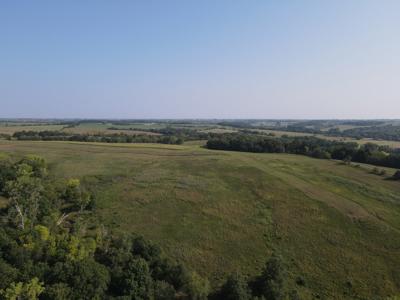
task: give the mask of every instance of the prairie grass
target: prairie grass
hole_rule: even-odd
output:
[[[258,154],[207,150],[195,145],[115,144],[56,142],[32,142],[0,141],[0,152],[17,157],[27,154],[39,154],[48,160],[51,174],[63,178],[78,177],[95,192],[98,204],[95,215],[99,220],[118,231],[139,233],[160,245],[169,257],[183,261],[198,272],[209,277],[213,285],[218,285],[227,274],[238,270],[248,275],[257,274],[273,251],[281,253],[288,267],[287,278],[294,288],[297,277],[305,283],[297,287],[302,298],[343,299],[385,297],[400,293],[400,183],[370,173],[372,166],[364,165],[356,167],[328,160],[320,160],[302,156],[283,154]],[[386,168],[388,177],[395,171]]]

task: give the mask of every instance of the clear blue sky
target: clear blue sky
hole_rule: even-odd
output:
[[[28,1],[2,0],[0,6],[0,117],[152,118],[400,118],[400,0],[338,0],[326,1],[314,0],[261,1],[204,0],[114,1],[88,0],[50,1],[32,0]]]

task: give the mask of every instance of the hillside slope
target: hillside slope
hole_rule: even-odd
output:
[[[195,146],[174,146],[143,144],[92,144],[57,142],[11,142],[1,141],[0,150],[14,156],[37,154],[46,158],[54,175],[66,178],[78,177],[95,191],[98,202],[97,215],[101,221],[122,231],[137,232],[161,245],[167,254],[186,263],[218,284],[226,274],[238,270],[250,275],[258,272],[274,250],[282,255],[288,267],[288,281],[306,298],[317,297],[333,299],[383,297],[400,294],[400,184],[369,173],[367,167],[353,167],[326,160],[318,160],[296,155],[242,153],[206,150]]]

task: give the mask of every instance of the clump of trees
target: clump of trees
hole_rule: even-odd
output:
[[[250,134],[234,134],[223,134],[214,136],[207,141],[207,148],[211,149],[266,153],[283,153],[300,154],[323,159],[333,159],[351,162],[367,163],[374,165],[396,168],[400,168],[400,153],[386,146],[381,146],[371,143],[360,145],[356,143],[332,141],[313,137],[293,137],[283,136],[279,138],[267,137],[262,135]]]
[[[9,140],[11,139],[11,135],[7,134],[0,133],[0,139],[4,139]]]
[[[230,275],[219,289],[210,296],[210,299],[244,300],[269,299],[273,300],[290,299],[298,299],[298,295],[296,290],[291,290],[288,286],[287,274],[286,269],[281,257],[275,254],[273,254],[267,261],[262,270],[260,275],[250,278],[246,278],[239,273],[237,273]]]
[[[386,175],[386,170],[383,169],[379,169],[375,167],[371,170],[371,173],[379,176],[383,176]]]

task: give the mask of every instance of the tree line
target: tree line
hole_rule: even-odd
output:
[[[8,159],[0,159],[0,195],[8,201],[0,211],[0,220],[2,224],[0,228],[0,299],[10,300],[25,299],[145,299],[151,300],[186,299],[200,300],[215,299],[247,300],[254,299],[297,299],[297,292],[287,292],[284,263],[277,254],[270,257],[259,276],[246,278],[238,272],[232,275],[219,287],[212,289],[208,280],[180,263],[168,259],[157,246],[136,235],[116,234],[91,218],[96,208],[96,202],[89,188],[78,179],[61,180],[50,175],[45,161],[37,156],[28,156],[16,161]]]
[[[141,131],[145,132],[149,132],[161,134],[167,136],[175,136],[182,139],[183,140],[187,141],[192,140],[207,140],[212,134],[195,129],[189,128],[176,127],[170,126],[168,126],[164,128],[150,128],[145,130],[136,128],[135,127],[127,128],[122,129],[124,130]],[[110,127],[106,129],[113,130],[121,130],[121,128],[115,127]]]
[[[133,135],[121,133],[109,134],[102,133],[94,134],[74,134],[62,131],[19,131],[14,133],[12,137],[18,140],[37,141],[68,141],[91,142],[114,143],[150,143],[173,144],[183,144],[184,138],[172,135],[151,135],[145,134]]]
[[[20,131],[16,132],[11,136],[4,136],[4,138],[10,139],[11,137],[18,140],[37,141],[69,141],[92,142],[115,143],[151,143],[174,144],[181,144],[185,141],[198,140],[206,140],[214,136],[215,134],[188,128],[177,128],[167,126],[169,127],[158,129],[147,129],[139,134],[116,133],[106,134],[108,133],[84,134],[79,134],[62,131],[45,130],[43,131]],[[114,126],[107,129],[110,130],[120,131],[122,129]],[[133,128],[124,129],[122,130],[141,131],[143,130]],[[148,132],[160,134],[158,135],[153,135],[147,134]]]
[[[377,126],[359,127],[348,129],[341,131],[337,129],[332,129],[327,132],[328,136],[329,135],[348,137],[359,139],[364,138],[378,139],[383,140],[387,140],[400,141],[400,126],[392,125],[386,125],[382,126]]]
[[[400,168],[400,152],[385,146],[369,143],[362,145],[350,142],[341,142],[322,139],[314,137],[293,137],[283,136],[279,138],[275,138],[252,134],[221,134],[212,138],[207,141],[206,147],[210,149],[265,153],[284,153],[299,154],[324,159],[332,159],[365,163],[380,166],[395,168]]]

